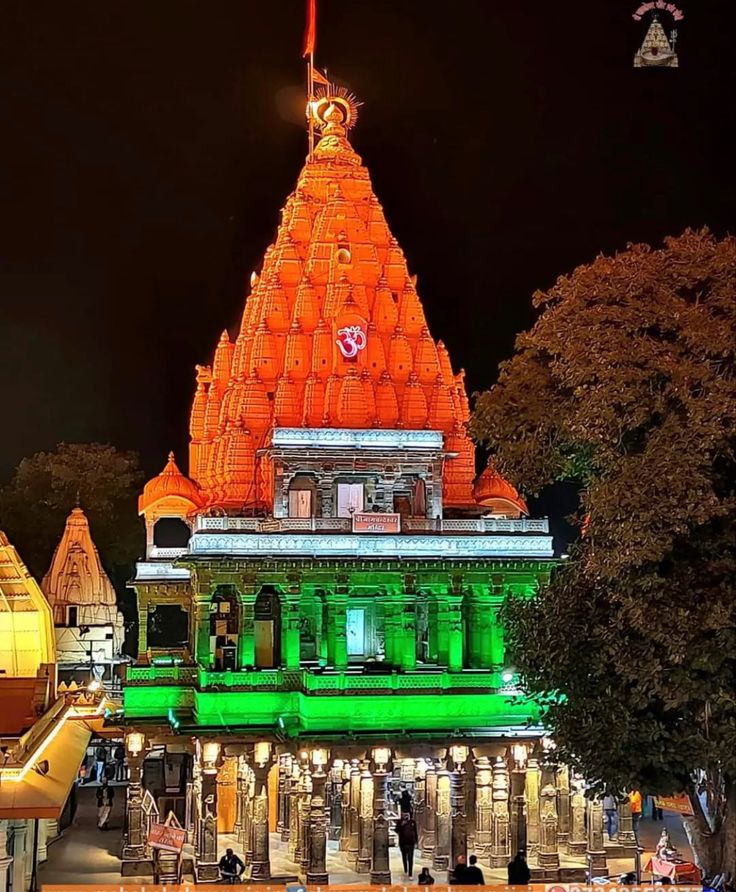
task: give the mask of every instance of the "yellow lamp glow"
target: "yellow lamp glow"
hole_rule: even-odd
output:
[[[519,769],[523,769],[526,765],[528,756],[528,751],[526,745],[522,744],[515,744],[512,749],[512,753],[516,765]]]
[[[126,747],[129,753],[134,757],[139,755],[143,750],[145,743],[145,738],[143,734],[139,732],[130,732],[126,738]]]
[[[327,750],[320,748],[314,748],[311,753],[312,764],[317,768],[322,768],[327,763],[328,755]]]
[[[264,766],[270,761],[271,745],[268,741],[259,741],[255,744],[254,753],[255,763],[260,766]]]
[[[465,745],[454,744],[450,748],[450,752],[453,762],[456,766],[463,765],[467,759],[469,754],[469,748]]]
[[[377,747],[372,750],[373,759],[376,765],[380,768],[382,768],[386,766],[390,758],[390,749],[387,747]]]
[[[209,768],[214,768],[220,752],[220,744],[216,741],[208,741],[203,745],[202,754],[203,761]]]

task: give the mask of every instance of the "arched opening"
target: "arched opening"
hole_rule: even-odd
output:
[[[288,493],[288,517],[293,518],[310,518],[317,515],[317,488],[315,480],[311,476],[303,475],[296,475],[290,483]]]
[[[153,535],[154,546],[168,548],[187,548],[191,534],[190,528],[181,518],[168,517],[158,519],[154,526]]]
[[[281,613],[279,595],[275,588],[271,586],[263,586],[255,601],[254,611],[255,661],[257,668],[275,668],[280,664],[281,656]]]
[[[150,648],[173,649],[185,646],[188,641],[188,613],[178,605],[164,604],[158,604],[152,613],[148,613],[147,639]]]
[[[219,588],[211,600],[210,625],[210,637],[211,647],[214,647],[213,659],[215,671],[234,670],[237,666],[237,656],[240,621],[237,595],[231,590],[224,588]]]

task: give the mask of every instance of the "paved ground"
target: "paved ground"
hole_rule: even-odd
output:
[[[41,883],[90,883],[111,884],[120,882],[120,855],[125,787],[117,786],[109,832],[98,831],[96,824],[96,785],[90,784],[78,789],[79,806],[73,825],[65,831],[63,837],[49,846],[47,862],[40,867],[39,878]],[[645,818],[640,825],[640,841],[644,851],[641,857],[642,868],[653,853],[663,826],[667,827],[673,842],[684,858],[690,859],[691,855],[680,817],[665,811],[665,822],[653,822]],[[365,885],[365,877],[360,877],[350,870],[335,842],[328,845],[328,872],[333,883]],[[278,835],[271,834],[272,870],[274,874],[290,874],[295,872],[295,867],[288,859],[288,844],[282,843]],[[632,859],[609,859],[609,869],[612,878],[635,868]],[[392,848],[390,857],[393,882],[402,882],[404,878],[400,854],[397,848]],[[486,882],[506,882],[505,870],[491,870],[489,866],[483,865]],[[219,839],[221,854],[229,844],[239,853],[239,847],[231,837],[223,835]],[[418,853],[414,869],[415,878],[424,863]],[[445,882],[444,872],[432,871],[438,882]],[[131,876],[126,882],[136,882]]]

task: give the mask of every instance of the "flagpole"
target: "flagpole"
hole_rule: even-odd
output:
[[[314,94],[314,79],[313,75],[314,67],[314,51],[310,49],[307,65],[308,95],[308,105],[307,109],[308,121],[308,143],[309,157],[311,160],[314,150],[314,116],[313,112]]]

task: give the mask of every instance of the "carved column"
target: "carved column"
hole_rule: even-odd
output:
[[[511,772],[511,803],[510,834],[511,852],[512,858],[518,851],[525,851],[527,847],[527,823],[525,793],[525,769],[517,766]]]
[[[293,801],[292,792],[293,779],[295,770],[295,762],[294,757],[290,754],[285,754],[284,759],[285,768],[284,773],[283,802],[283,825],[281,831],[281,841],[288,842],[290,838],[291,824],[291,809]]]
[[[485,856],[490,854],[493,840],[493,803],[492,780],[492,766],[487,756],[481,756],[476,761],[476,771],[475,780],[476,790],[475,813],[475,848],[478,855]]]
[[[243,842],[243,815],[245,778],[244,776],[245,760],[243,755],[237,756],[236,785],[236,813],[234,829],[234,833],[241,847]]]
[[[527,849],[530,854],[535,854],[539,848],[539,801],[540,771],[537,759],[529,757],[525,779],[525,793],[527,816]]]
[[[422,839],[422,856],[426,858],[433,858],[436,842],[436,818],[437,796],[437,768],[433,765],[427,771],[425,777],[425,808],[424,833]]]
[[[271,879],[269,837],[269,802],[268,777],[270,761],[261,764],[256,764],[253,769],[255,781],[253,802],[252,835],[251,881],[266,881]]]
[[[437,771],[436,806],[436,841],[433,856],[433,867],[438,870],[448,869],[450,856],[451,842],[451,786],[450,773],[443,768]]]
[[[491,854],[491,867],[503,867],[507,865],[510,856],[509,835],[509,779],[507,765],[503,758],[498,757],[493,767],[493,842]]]
[[[458,595],[447,596],[448,643],[448,667],[451,672],[455,671],[460,672],[463,668],[464,652],[463,637],[463,620],[462,613],[463,595]]]
[[[351,766],[349,785],[349,835],[347,849],[347,858],[352,868],[356,869],[360,849],[359,830],[360,823],[359,817],[361,770],[355,761]]]
[[[327,630],[328,662],[337,669],[344,669],[348,666],[346,617],[348,598],[348,594],[336,593],[327,593],[327,606],[328,626]]]
[[[584,855],[587,848],[587,840],[585,826],[586,801],[582,790],[576,787],[573,791],[571,796],[570,815],[570,834],[568,842],[568,851],[570,855]]]
[[[557,839],[558,829],[557,800],[557,792],[555,784],[555,768],[546,766],[542,769],[540,797],[540,828],[539,851],[538,859],[540,867],[550,870],[558,869],[560,865]]]
[[[426,811],[426,786],[425,773],[419,772],[419,766],[424,764],[417,759],[417,771],[415,775],[415,819],[419,839],[418,848],[420,852],[423,848],[424,842]]]
[[[285,825],[285,806],[286,794],[285,796],[286,785],[287,765],[286,761],[288,754],[281,754],[278,759],[277,809],[277,818],[276,831],[283,837],[283,833]]]
[[[360,786],[358,814],[359,830],[359,849],[355,870],[359,873],[366,873],[370,871],[372,856],[373,810],[373,800],[374,790],[373,779],[367,763],[364,763],[360,775]]]
[[[621,798],[618,804],[618,814],[619,824],[618,839],[620,844],[625,848],[634,851],[637,847],[637,843],[635,834],[633,828],[633,824],[630,800],[628,796],[624,794]]]
[[[343,852],[347,852],[349,843],[351,829],[350,792],[351,794],[350,780],[352,767],[350,762],[346,759],[343,769],[341,783],[341,825],[339,843],[339,850]]]
[[[329,774],[329,794],[327,798],[328,818],[328,840],[332,840],[337,841],[341,840],[342,824],[342,794],[343,782],[342,777],[344,760],[336,760]]]
[[[136,861],[145,858],[145,844],[142,808],[142,792],[141,779],[143,759],[142,755],[134,756],[128,753],[129,778],[126,801],[126,833],[121,857],[125,861]]]
[[[309,864],[309,825],[312,793],[313,789],[310,767],[306,764],[303,768],[300,783],[298,803],[298,838],[295,859],[305,872]]]
[[[326,776],[320,765],[312,776],[313,788],[310,806],[309,835],[309,862],[306,877],[306,882],[311,885],[328,884],[329,880],[326,868],[326,858],[327,830],[325,814],[325,792]]]
[[[597,799],[587,802],[588,825],[587,830],[587,855],[590,867],[591,877],[605,876],[607,872],[606,854],[604,847],[603,824],[603,810],[601,801]]]
[[[297,854],[299,835],[299,804],[301,773],[301,767],[295,757],[292,766],[292,773],[289,784],[289,807],[288,805],[289,819],[288,848],[290,859],[295,862],[298,862]]]
[[[296,591],[291,590],[282,594],[281,599],[282,612],[281,616],[282,624],[282,663],[285,668],[291,670],[299,669],[300,663],[300,594]]]
[[[467,858],[467,825],[466,802],[466,774],[463,765],[456,765],[451,777],[451,843],[450,864],[454,866],[460,857]]]
[[[240,608],[239,646],[238,663],[239,669],[255,667],[255,609],[256,593],[249,592],[240,596]]]
[[[562,765],[557,769],[556,776],[557,802],[558,824],[558,842],[559,846],[562,850],[566,850],[569,838],[570,830],[570,783],[568,766]]]
[[[0,888],[1,892],[5,892],[8,887],[8,872],[12,869],[13,857],[8,855],[7,844],[8,820],[0,820]]]
[[[375,885],[389,885],[391,881],[389,854],[389,840],[388,821],[385,814],[386,800],[387,772],[381,768],[374,772],[373,783],[373,803],[372,860],[370,876],[370,884]]]
[[[197,882],[214,882],[219,878],[218,857],[217,808],[217,789],[216,774],[208,770],[202,772],[202,814],[198,837],[197,862]]]

